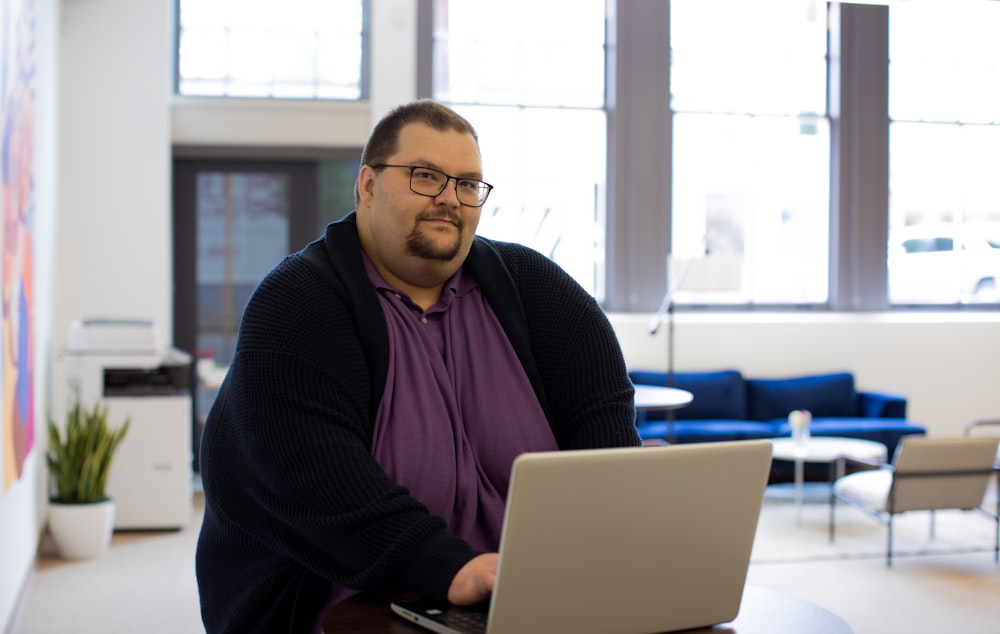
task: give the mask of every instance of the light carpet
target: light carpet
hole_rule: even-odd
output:
[[[796,506],[793,502],[765,499],[751,560],[755,564],[874,558],[886,558],[888,528],[856,507],[840,503],[836,506],[835,540],[829,541],[829,503],[809,502]],[[980,552],[992,559],[996,538],[996,524],[992,518],[978,511],[942,510],[935,513],[933,538],[931,534],[931,513],[924,511],[915,511],[897,515],[893,524],[893,558],[927,555],[954,554]],[[996,508],[995,492],[987,495],[986,509]]]

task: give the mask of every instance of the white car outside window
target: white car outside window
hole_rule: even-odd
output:
[[[929,223],[909,226],[890,233],[888,261],[888,285],[890,302],[894,304],[928,303],[933,304],[998,302],[1000,296],[1000,223],[970,224]]]

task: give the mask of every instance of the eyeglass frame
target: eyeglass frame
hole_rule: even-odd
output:
[[[474,207],[478,208],[484,206],[494,186],[482,180],[473,178],[452,176],[438,169],[421,165],[411,165],[379,163],[370,166],[374,169],[381,169],[387,167],[404,168],[410,170],[408,185],[409,185],[410,191],[418,195],[429,197],[435,197],[441,195],[445,190],[451,180],[455,181],[456,198],[458,198],[458,185],[460,181],[465,181],[478,183],[481,185],[485,185],[487,189],[481,203],[477,205],[471,205],[464,202],[460,199],[457,200],[462,206]],[[414,171],[418,169],[424,169],[435,172],[445,176],[446,178],[439,191],[434,194],[427,194],[415,190],[412,183]]]

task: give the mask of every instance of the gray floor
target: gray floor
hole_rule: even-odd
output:
[[[838,516],[839,537],[832,546],[826,538],[827,510],[823,504],[805,504],[799,511],[789,502],[766,500],[764,504],[748,584],[792,594],[836,612],[860,634],[895,632],[936,634],[942,632],[994,634],[1000,631],[1000,566],[992,559],[992,523],[978,514],[939,517],[936,539],[928,542],[925,517],[906,517],[897,530],[899,555],[892,569],[887,569],[884,558],[885,528],[848,508]],[[198,614],[198,599],[193,573],[193,555],[202,506],[201,494],[196,494],[193,525],[180,532],[116,534],[109,552],[97,561],[65,562],[54,557],[50,544],[45,538],[13,632],[28,634],[159,632],[172,634],[203,631]]]

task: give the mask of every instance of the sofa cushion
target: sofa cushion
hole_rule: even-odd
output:
[[[762,421],[786,418],[791,410],[802,409],[809,410],[814,418],[825,417],[849,417],[857,415],[857,400],[855,391],[853,374],[845,372],[780,379],[750,379],[746,380],[749,418]]]
[[[675,420],[726,419],[744,419],[748,418],[745,384],[742,374],[734,369],[708,372],[675,372],[673,386],[693,393],[693,401],[688,405],[673,411]],[[656,371],[634,371],[629,373],[634,384],[667,386],[667,373]],[[661,420],[665,418],[663,412],[649,411],[645,420]]]
[[[743,420],[699,420],[695,421],[677,421],[673,423],[673,438],[675,443],[707,442],[725,440],[741,440],[771,438],[778,435],[778,424]],[[667,439],[672,436],[665,420],[638,425],[638,433],[643,440],[658,439]]]

